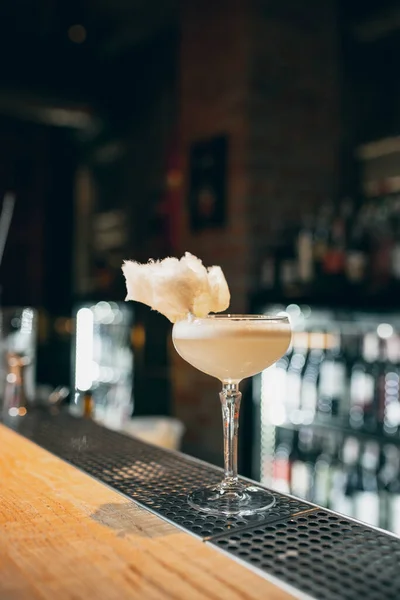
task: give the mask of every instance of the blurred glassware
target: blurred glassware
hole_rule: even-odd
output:
[[[6,307],[1,310],[1,375],[0,382],[1,396],[3,403],[3,412],[10,416],[22,416],[26,414],[27,408],[35,399],[35,380],[37,337],[37,314],[34,308],[28,307]]]
[[[72,401],[71,408],[72,414],[82,415],[81,399],[88,390],[92,391],[94,402],[94,419],[114,429],[119,429],[126,420],[131,416],[133,408],[133,397],[132,393],[134,360],[131,343],[132,310],[126,304],[102,301],[95,304],[80,305],[76,313],[76,330],[74,350],[74,381],[75,397]]]

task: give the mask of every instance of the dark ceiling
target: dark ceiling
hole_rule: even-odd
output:
[[[0,4],[0,113],[84,129],[95,115],[113,115],[123,119],[124,111],[129,109],[154,76],[154,64],[169,60],[165,49],[171,47],[169,40],[178,36],[178,0],[3,0]],[[382,29],[400,27],[400,10],[394,14],[400,6],[400,0],[337,0],[342,22],[350,26],[361,37],[381,35]]]
[[[94,112],[105,113],[123,109],[124,101],[131,102],[137,88],[147,71],[151,71],[151,62],[157,59],[157,46],[162,54],[163,45],[170,36],[176,35],[177,23],[177,0],[24,0],[9,0],[0,2],[0,113],[13,113],[17,116],[25,111],[29,118],[36,112],[38,118],[67,125],[75,123],[76,127],[86,127],[86,121]],[[53,108],[53,113],[46,112],[45,107]],[[117,95],[119,104],[114,106]]]

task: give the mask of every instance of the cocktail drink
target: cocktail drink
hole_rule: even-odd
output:
[[[220,484],[206,487],[195,491],[188,498],[190,504],[200,510],[214,514],[237,515],[247,515],[268,509],[274,504],[274,497],[266,490],[239,480],[237,472],[237,445],[239,414],[241,395],[239,384],[242,379],[253,376],[271,365],[283,355],[289,346],[291,338],[291,328],[286,316],[246,315],[210,315],[204,318],[189,317],[174,324],[172,335],[175,348],[182,358],[201,371],[217,378],[222,382],[221,398],[224,438],[224,479]]]
[[[174,344],[177,351],[186,361],[201,371],[222,381],[221,399],[223,420],[225,476],[220,484],[203,488],[190,494],[188,501],[193,507],[209,513],[231,515],[247,515],[270,508],[274,503],[274,496],[263,489],[239,480],[237,473],[237,445],[239,414],[241,395],[238,385],[242,379],[253,376],[271,365],[285,353],[291,341],[291,331],[288,319],[283,316],[217,314],[227,310],[230,302],[229,288],[220,266],[205,267],[200,259],[187,252],[181,259],[171,258],[141,264],[134,261],[125,261],[122,268],[126,280],[127,292],[126,300],[142,302],[164,315],[174,324],[172,334]]]

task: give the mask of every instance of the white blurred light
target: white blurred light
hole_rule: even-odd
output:
[[[92,382],[97,381],[99,380],[100,370],[98,363],[94,361],[92,361],[91,366],[91,374]]]
[[[33,317],[33,310],[29,308],[25,308],[22,313],[21,324],[21,332],[24,333],[31,333],[32,329]]]
[[[114,319],[114,313],[110,304],[104,301],[100,301],[95,305],[93,309],[95,320],[95,322],[101,323],[108,324],[112,323]]]
[[[93,379],[93,334],[94,316],[92,312],[89,308],[82,308],[77,312],[76,325],[76,342],[75,365],[75,388],[82,391],[88,390],[92,387]]]
[[[389,338],[393,335],[394,331],[393,327],[389,324],[385,323],[382,323],[378,325],[377,330],[377,335],[382,339],[387,339]]]
[[[286,310],[291,316],[295,317],[299,317],[301,313],[301,309],[300,308],[297,304],[291,304],[286,307]]]
[[[8,410],[8,414],[11,416],[18,416],[19,413],[19,409],[17,407],[13,407]]]

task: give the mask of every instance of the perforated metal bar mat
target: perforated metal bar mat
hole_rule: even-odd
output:
[[[358,523],[353,522],[325,510],[317,510],[310,513],[248,530],[244,532],[215,540],[211,543],[294,587],[319,600],[359,600],[400,600],[400,540]]]
[[[39,411],[30,413],[22,419],[7,424],[26,437],[164,518],[199,537],[212,546],[247,564],[265,576],[275,577],[289,586],[293,594],[318,600],[400,600],[400,539],[373,529],[307,503],[276,493],[274,508],[253,518],[228,518],[203,515],[187,505],[186,496],[191,490],[204,484],[218,481],[221,477],[221,470],[186,456],[157,448],[101,427],[89,420],[76,419],[66,414],[52,417]]]
[[[31,412],[18,422],[17,431],[39,445],[122,493],[166,519],[203,539],[207,539],[225,532],[241,529],[263,522],[272,522],[306,510],[314,506],[301,501],[275,494],[275,504],[270,511],[253,516],[232,518],[222,518],[218,516],[204,515],[188,505],[187,496],[191,491],[206,484],[221,481],[222,473],[220,469],[178,453],[167,451],[102,427],[90,420],[75,418],[65,413],[52,418],[46,413]]]

